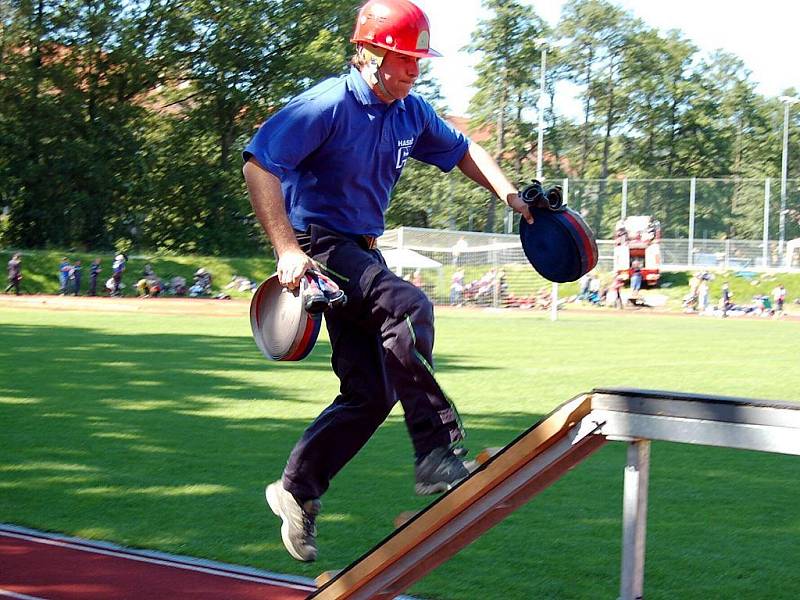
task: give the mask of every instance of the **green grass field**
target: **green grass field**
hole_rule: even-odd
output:
[[[0,314],[0,521],[171,552],[194,555],[313,577],[325,570],[343,567],[389,533],[396,513],[421,507],[427,502],[413,495],[412,451],[398,411],[333,482],[319,520],[320,561],[310,566],[293,561],[282,548],[276,518],[264,507],[263,485],[279,476],[288,452],[305,426],[338,391],[328,365],[329,345],[322,337],[310,358],[295,364],[266,363],[256,351],[243,310],[242,318],[1,309]],[[504,444],[562,402],[595,386],[629,386],[797,401],[800,387],[800,322],[753,319],[723,320],[669,316],[564,313],[554,324],[543,314],[440,310],[437,319],[437,368],[442,386],[456,400],[469,432],[468,446],[473,450]],[[654,442],[652,456],[645,590],[649,599],[797,598],[800,593],[800,459],[796,457]],[[612,443],[418,584],[410,593],[430,599],[466,600],[547,598],[574,599],[616,598],[619,580],[621,496],[625,446]]]

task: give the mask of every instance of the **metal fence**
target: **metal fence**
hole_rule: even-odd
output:
[[[435,303],[456,304],[465,303],[483,306],[518,306],[522,304],[545,308],[550,299],[550,284],[536,273],[526,259],[517,234],[489,233],[402,227],[386,232],[379,240],[379,245],[390,267],[422,288]],[[661,240],[662,270],[800,271],[800,239],[784,244],[784,251],[781,255],[779,242],[741,239],[716,240],[667,238]],[[597,269],[608,278],[613,269],[614,241],[600,239],[598,243],[599,260]]]
[[[443,266],[459,264],[493,266],[508,264],[527,264],[517,233],[489,233],[402,227],[385,232],[378,242],[383,251],[401,249],[409,251],[404,269],[429,268],[423,261],[415,260],[414,253],[428,258]],[[661,238],[662,269],[667,270],[680,270],[706,268],[724,270],[768,270],[795,271],[800,269],[800,239],[796,238],[786,243],[781,255],[779,240],[762,240],[730,239],[722,240]],[[613,239],[598,239],[599,270],[610,270],[613,265]]]
[[[790,240],[800,238],[800,179],[787,179],[785,183],[778,179],[718,179],[702,178],[680,179],[621,179],[612,180],[577,179],[549,180],[546,185],[562,184],[568,206],[581,213],[600,239],[612,239],[617,221],[632,215],[648,215],[660,221],[662,238],[688,241],[687,258],[698,247],[702,249],[711,244],[715,253],[724,252],[714,245],[724,240],[736,240],[731,252],[750,247],[739,242],[761,242],[761,265],[778,268],[784,265],[785,244]],[[499,221],[499,231],[510,233],[516,231],[517,225],[513,213],[506,211],[505,218]]]

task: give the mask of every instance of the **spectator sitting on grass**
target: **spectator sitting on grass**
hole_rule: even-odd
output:
[[[152,267],[148,263],[145,267],[143,272],[144,276],[136,283],[137,292],[140,297],[157,297],[163,289],[163,285],[160,278],[155,273]]]
[[[552,289],[548,286],[543,286],[538,292],[536,296],[535,303],[536,308],[538,308],[542,310],[546,310],[550,308],[552,299]]]
[[[592,277],[590,273],[586,273],[580,278],[579,283],[579,291],[578,295],[576,299],[580,301],[587,300],[589,296],[589,289]]]
[[[187,293],[186,280],[184,277],[176,276],[170,279],[168,284],[165,289],[167,293],[177,296],[185,296]]]
[[[259,285],[245,277],[234,275],[231,280],[223,289],[236,289],[240,292],[249,292],[254,293],[258,286]]]
[[[189,296],[192,297],[207,296],[211,295],[212,278],[209,272],[204,268],[199,268],[194,275],[194,283],[189,289]]]
[[[477,289],[474,300],[479,303],[485,298],[491,299],[493,294],[496,276],[496,269],[492,268],[481,277],[477,284]]]
[[[599,305],[602,299],[601,296],[601,287],[600,278],[595,274],[591,274],[588,289],[588,299],[592,304]]]

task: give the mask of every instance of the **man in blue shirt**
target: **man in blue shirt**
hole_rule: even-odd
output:
[[[456,166],[469,177],[491,191],[531,222],[532,218],[525,203],[488,153],[442,120],[425,100],[410,90],[419,74],[418,59],[439,55],[429,47],[429,25],[426,15],[409,0],[370,0],[360,9],[352,41],[358,45],[349,75],[324,81],[298,96],[263,124],[244,151],[244,172],[251,203],[278,256],[277,272],[280,283],[294,290],[308,269],[321,269],[346,291],[348,304],[325,312],[332,349],[332,366],[341,383],[339,395],[306,430],[291,453],[281,479],[266,488],[268,506],[282,519],[281,537],[289,553],[298,560],[311,561],[317,557],[315,518],[320,510],[320,499],[333,477],[368,441],[399,399],[416,456],[415,473],[417,494],[431,494],[448,490],[469,474],[455,452],[464,434],[458,414],[433,377],[433,306],[422,291],[390,272],[375,244],[384,229],[384,217],[393,190],[409,157],[437,166],[445,172]]]
[[[59,295],[67,295],[67,290],[69,278],[69,273],[72,268],[72,266],[67,257],[62,257],[61,261],[59,264]]]

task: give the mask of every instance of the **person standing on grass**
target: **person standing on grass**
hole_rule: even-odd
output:
[[[708,307],[709,301],[709,288],[708,279],[704,273],[697,289],[698,307],[699,313],[704,313]]]
[[[69,287],[71,292],[76,296],[80,295],[81,282],[82,276],[82,268],[80,260],[75,260],[74,264],[73,264],[69,274],[69,279],[70,283]]]
[[[454,245],[451,250],[452,256],[452,266],[458,266],[460,257],[468,248],[468,243],[462,235]]]
[[[632,298],[638,298],[639,294],[642,284],[642,275],[641,262],[637,260],[633,262],[632,269],[631,277],[630,279],[631,295]]]
[[[728,312],[733,308],[733,304],[732,300],[733,294],[730,290],[728,281],[723,283],[721,294],[721,303],[722,317],[725,318],[728,316]]]
[[[614,307],[622,310],[624,306],[621,294],[621,291],[624,286],[624,278],[620,275],[616,275],[611,285],[612,298],[614,303]]]
[[[783,314],[784,306],[786,295],[786,290],[783,284],[780,284],[774,288],[772,292],[772,296],[774,301],[775,313],[777,316],[781,316]]]
[[[450,291],[450,306],[461,306],[463,303],[464,281],[465,274],[463,269],[459,268],[452,275]]]
[[[112,266],[112,287],[110,295],[113,296],[122,296],[122,280],[123,274],[126,268],[126,258],[124,254],[117,254]]]
[[[297,560],[312,561],[317,557],[315,521],[331,480],[364,446],[399,399],[415,453],[416,493],[429,494],[445,491],[469,475],[459,456],[464,432],[457,412],[438,384],[433,373],[433,306],[424,293],[389,270],[375,242],[383,232],[391,193],[409,158],[432,164],[447,172],[456,166],[470,178],[490,190],[532,223],[532,218],[524,201],[489,154],[441,119],[428,102],[412,91],[422,58],[438,56],[430,47],[427,15],[409,0],[370,0],[360,9],[352,41],[356,46],[349,74],[322,82],[298,96],[263,124],[244,151],[244,174],[254,212],[276,251],[278,281],[290,289],[296,288],[307,270],[318,269],[332,278],[347,293],[348,304],[325,312],[332,350],[331,364],[340,382],[340,393],[306,430],[291,452],[281,478],[265,488],[269,508],[282,519],[281,535],[288,552]]]
[[[7,263],[8,273],[8,285],[5,289],[5,293],[9,293],[12,289],[15,291],[15,295],[20,295],[20,283],[22,278],[21,269],[21,256],[19,253],[15,253]]]
[[[72,266],[67,257],[62,257],[61,261],[59,265],[59,294],[64,296],[67,292],[67,290],[69,279],[69,274],[71,270]]]
[[[101,264],[101,260],[99,258],[95,258],[90,266],[90,280],[88,294],[90,296],[97,296],[97,282],[99,275],[102,270]]]

